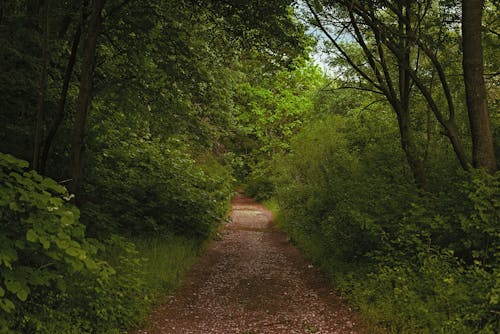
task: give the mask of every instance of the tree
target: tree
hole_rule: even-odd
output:
[[[416,183],[421,187],[425,187],[425,178],[421,155],[418,151],[413,132],[411,121],[415,107],[410,104],[412,96],[420,95],[431,110],[447,136],[462,167],[468,169],[469,159],[461,140],[456,118],[455,104],[446,71],[437,53],[442,46],[432,42],[434,37],[425,31],[433,22],[430,18],[433,1],[418,2],[413,0],[399,1],[347,1],[307,1],[308,7],[313,16],[313,24],[319,27],[327,37],[332,46],[338,51],[339,55],[356,73],[356,89],[368,90],[385,96],[396,115],[400,130],[400,141]],[[433,83],[434,72],[442,89],[437,92]],[[438,101],[441,97],[446,101],[445,107]],[[358,47],[353,54],[353,41]],[[447,115],[441,111],[446,108]]]
[[[72,175],[71,191],[77,195],[79,188],[82,177],[83,161],[82,152],[84,141],[86,120],[89,106],[92,94],[92,84],[95,66],[96,58],[97,39],[101,28],[102,12],[105,0],[94,0],[92,3],[92,11],[90,21],[88,26],[83,58],[82,65],[82,70],[74,125],[72,142],[71,165],[71,177]]]
[[[155,136],[163,139],[180,135],[190,142],[214,150],[220,145],[219,140],[230,132],[229,128],[234,125],[235,91],[236,77],[243,75],[237,64],[249,54],[257,54],[250,67],[265,69],[266,75],[294,66],[294,59],[307,53],[306,48],[311,42],[304,34],[304,27],[294,18],[290,0],[282,0],[273,4],[263,1],[216,1],[182,0],[175,3],[153,0],[77,0],[58,2],[38,1],[18,1],[0,2],[0,40],[4,46],[0,51],[1,62],[0,91],[3,97],[0,101],[0,149],[31,161],[37,170],[58,180],[72,179],[70,190],[76,194],[86,174],[84,152],[97,134],[93,132],[96,122],[105,117],[107,112],[123,112],[138,120],[138,133],[145,127]],[[50,36],[44,27],[50,27]],[[94,113],[96,118],[87,118]]]
[[[81,38],[82,27],[81,22],[77,28],[73,38],[70,54],[64,75],[61,92],[55,117],[51,124],[43,144],[40,160],[40,165],[39,169],[42,174],[45,173],[47,162],[53,141],[64,119],[67,99],[72,76],[77,57],[77,53]]]
[[[45,101],[47,86],[48,68],[50,56],[49,51],[49,18],[50,0],[45,0],[43,7],[41,20],[43,29],[42,58],[42,62],[39,87],[36,118],[33,155],[32,166],[34,170],[40,171],[40,156],[42,147],[44,118]]]
[[[467,107],[469,118],[473,149],[473,165],[477,168],[485,168],[488,172],[493,173],[496,171],[496,164],[493,140],[487,103],[486,91],[484,77],[482,38],[481,26],[484,0],[462,0],[462,33],[463,55],[463,66]]]

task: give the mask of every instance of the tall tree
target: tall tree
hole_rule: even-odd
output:
[[[433,1],[418,2],[413,0],[397,1],[388,0],[380,1],[326,0],[324,1],[306,1],[315,23],[325,34],[340,56],[357,74],[356,84],[358,89],[367,90],[384,95],[396,114],[400,130],[401,146],[405,153],[416,183],[422,187],[425,183],[422,161],[412,134],[410,111],[414,106],[409,105],[413,87],[425,101],[447,136],[462,167],[468,169],[469,159],[460,137],[456,120],[455,103],[447,74],[445,68],[434,47],[433,38],[426,30],[431,10],[434,5]],[[439,81],[441,90],[437,92],[428,76],[435,72]],[[442,96],[446,102],[446,107],[442,106],[439,100]],[[357,44],[358,48],[353,52],[352,44]],[[427,67],[422,66],[425,58]],[[447,114],[441,110],[447,108]]]
[[[87,34],[83,53],[82,68],[79,91],[77,102],[73,132],[71,159],[71,172],[72,182],[70,188],[73,193],[77,194],[79,189],[82,177],[83,163],[82,151],[83,151],[85,132],[85,125],[92,94],[92,84],[96,60],[97,39],[100,31],[102,20],[102,13],[105,0],[94,0],[92,3],[92,10],[87,30]]]
[[[42,174],[45,173],[47,162],[53,141],[61,125],[65,115],[66,102],[68,95],[69,88],[74,66],[76,62],[78,47],[80,42],[81,32],[82,31],[81,24],[79,24],[73,38],[70,54],[66,68],[62,85],[61,93],[55,117],[51,124],[46,137],[44,141],[40,158],[40,165],[39,169]]]
[[[387,50],[385,44],[387,33],[382,25],[373,24],[380,19],[375,16],[376,6],[375,2],[368,2],[357,9],[346,1],[339,1],[335,4],[325,2],[321,8],[316,8],[308,1],[308,6],[314,18],[314,22],[325,34],[334,47],[340,52],[342,58],[351,66],[364,82],[358,89],[374,90],[378,93],[384,95],[394,111],[398,122],[400,133],[400,142],[416,184],[423,189],[426,185],[426,178],[422,160],[419,156],[411,124],[410,105],[410,99],[413,80],[411,76],[411,61],[412,45],[407,35],[411,31],[413,14],[411,5],[406,1],[397,3],[398,10],[404,13],[406,20],[395,20],[396,27],[392,42],[396,51],[391,54],[391,50]],[[337,11],[338,19],[343,30],[349,31],[351,39],[359,45],[361,55],[366,59],[366,64],[358,64],[357,55],[348,52],[347,47],[337,40],[328,29],[331,18],[327,8],[339,4],[344,6]],[[391,68],[391,63],[396,63],[396,69]]]
[[[37,106],[35,127],[34,144],[33,153],[32,168],[36,170],[40,170],[40,159],[43,137],[45,100],[47,88],[48,67],[50,54],[49,53],[49,10],[50,0],[45,0],[43,6],[41,19],[43,30],[42,57],[42,64],[41,68],[39,88]]]
[[[468,114],[472,139],[473,151],[473,163],[476,168],[485,168],[488,172],[492,173],[496,171],[496,163],[490,119],[488,111],[486,89],[483,75],[484,73],[482,39],[482,20],[484,0],[462,0],[462,33],[463,55],[463,66],[466,96]]]

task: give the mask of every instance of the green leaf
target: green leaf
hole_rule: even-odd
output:
[[[56,283],[56,286],[60,291],[65,292],[67,288],[67,284],[65,280],[63,279],[58,279]]]
[[[51,243],[50,244],[50,240],[43,236],[42,235],[39,239],[39,240],[42,245],[44,249],[48,249],[49,248]]]
[[[19,159],[18,159],[11,155],[10,154],[0,153],[0,162],[1,162],[0,166],[5,166],[10,168],[13,169],[17,166],[17,169],[23,169],[28,167],[29,163],[26,161]]]
[[[9,209],[16,212],[23,212],[26,210],[20,205],[18,204],[20,203],[14,202],[10,202],[9,205]]]
[[[84,262],[86,267],[90,270],[95,270],[99,268],[99,267],[96,262],[88,258],[86,258],[82,260]]]
[[[18,257],[16,250],[10,245],[5,242],[4,243],[3,248],[0,248],[0,266],[3,263],[7,268],[11,269],[12,267],[12,262],[14,262]]]
[[[24,302],[25,301],[26,301],[30,291],[28,287],[26,287],[24,288],[19,290],[16,294],[19,299]]]
[[[69,247],[69,240],[65,239],[55,239],[55,242],[58,248],[65,250],[66,249]]]
[[[8,279],[4,282],[8,291],[12,292],[12,293],[16,294],[24,289],[23,284],[19,280],[13,279]]]
[[[82,250],[74,247],[70,247],[65,250],[67,254],[71,256],[78,257],[82,254]]]
[[[63,226],[69,226],[73,224],[75,220],[75,217],[72,211],[65,211],[62,216],[61,218],[61,222]]]
[[[26,239],[31,242],[35,242],[38,241],[38,236],[36,232],[32,229],[29,229],[26,234]]]
[[[0,309],[4,310],[5,312],[10,313],[15,309],[15,306],[13,302],[8,299],[4,298],[0,298]]]

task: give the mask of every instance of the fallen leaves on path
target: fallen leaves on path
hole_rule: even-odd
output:
[[[314,267],[306,262],[294,246],[289,243],[286,235],[272,228],[272,214],[262,206],[242,196],[237,196],[233,202],[232,221],[224,227],[221,240],[214,241],[193,269],[180,289],[150,316],[150,328],[137,331],[137,334],[213,334],[318,333],[338,334],[353,333],[363,333],[357,317],[343,302],[340,298],[329,290],[328,284]]]

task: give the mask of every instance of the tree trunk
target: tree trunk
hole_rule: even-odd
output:
[[[408,37],[411,32],[411,7],[406,0],[398,3],[401,12],[404,13],[407,20],[406,22],[399,21],[398,29],[399,33],[399,49],[401,53],[398,59],[398,68],[399,72],[398,77],[400,108],[397,112],[398,114],[398,122],[400,130],[401,144],[406,156],[408,164],[412,172],[415,183],[419,189],[425,189],[427,184],[423,161],[419,157],[418,151],[413,138],[410,117],[410,105],[411,83],[412,79],[409,73],[411,60],[411,52]]]
[[[0,25],[2,24],[4,15],[5,7],[5,0],[0,0]]]
[[[465,86],[467,106],[473,147],[473,165],[477,168],[485,168],[488,172],[493,173],[496,171],[496,164],[493,140],[487,104],[486,88],[483,76],[484,72],[481,27],[484,0],[462,0],[462,33],[463,55],[463,65]]]
[[[40,74],[40,79],[38,96],[36,117],[34,141],[32,168],[38,171],[40,170],[40,155],[42,143],[43,133],[45,100],[46,96],[48,71],[49,55],[49,3],[50,0],[45,0],[42,13],[43,31],[42,58],[42,66]]]
[[[43,174],[46,169],[46,165],[51,146],[53,141],[62,122],[64,118],[66,101],[70,82],[76,60],[77,53],[78,47],[81,37],[81,24],[79,24],[76,31],[73,39],[71,51],[64,77],[63,82],[61,94],[58,105],[57,113],[44,142],[43,148],[40,159],[40,170]]]
[[[79,92],[77,102],[73,132],[71,159],[71,170],[72,182],[70,186],[71,192],[78,196],[78,193],[82,177],[83,167],[83,149],[85,133],[85,127],[87,115],[92,93],[92,82],[95,66],[95,61],[97,42],[97,38],[99,34],[102,18],[102,12],[104,4],[104,0],[94,0],[92,4],[92,12],[88,26],[83,58]]]
[[[422,161],[418,156],[417,149],[412,136],[412,131],[410,125],[410,119],[408,110],[403,110],[402,111],[400,107],[397,112],[397,116],[400,133],[401,146],[405,154],[406,158],[414,179],[416,186],[420,189],[425,189],[427,184],[426,177]]]

